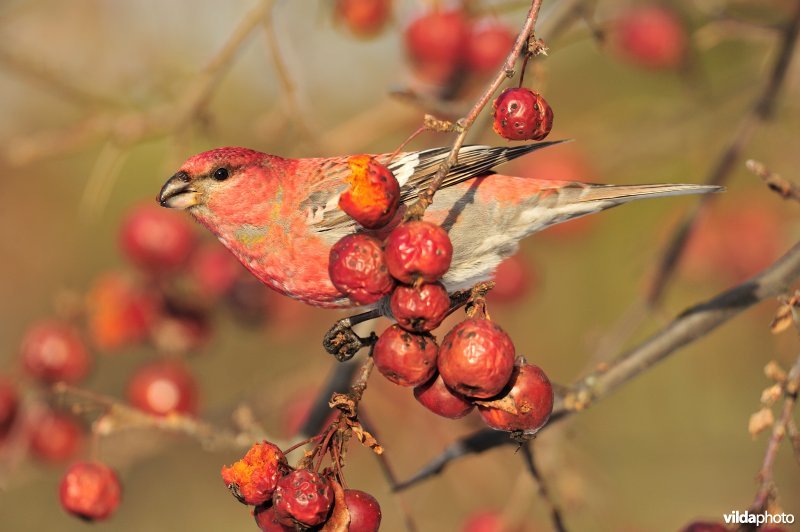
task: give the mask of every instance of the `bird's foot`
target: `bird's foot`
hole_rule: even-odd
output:
[[[323,346],[328,353],[336,357],[338,361],[343,362],[352,358],[360,349],[373,345],[377,340],[377,335],[372,331],[368,337],[363,338],[354,332],[353,327],[355,319],[350,318],[345,318],[336,322],[325,335],[323,339]]]

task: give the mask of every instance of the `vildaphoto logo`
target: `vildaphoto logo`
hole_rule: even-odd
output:
[[[758,513],[752,513],[748,511],[741,512],[739,511],[734,511],[723,515],[724,522],[727,524],[754,524],[758,525],[771,524],[793,524],[795,521],[795,515],[788,513],[777,513],[773,514],[768,512]]]

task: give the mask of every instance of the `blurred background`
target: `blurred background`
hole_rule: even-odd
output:
[[[3,173],[0,202],[0,369],[20,395],[20,417],[0,445],[0,529],[82,531],[87,525],[61,510],[56,488],[66,465],[93,452],[87,424],[98,417],[97,399],[54,398],[20,363],[21,344],[33,326],[72,322],[89,354],[91,369],[75,386],[123,402],[131,401],[131,380],[143,366],[167,358],[194,393],[184,410],[227,430],[255,422],[275,441],[288,442],[336,363],[320,347],[321,336],[341,313],[314,309],[268,294],[226,259],[212,239],[182,213],[165,221],[148,208],[162,184],[188,156],[213,147],[236,144],[292,158],[393,150],[421,124],[424,113],[452,119],[464,115],[491,78],[495,58],[432,71],[407,56],[408,25],[432,9],[453,10],[448,2],[394,0],[385,21],[366,25],[333,0],[235,1],[6,0],[0,3],[0,163]],[[704,182],[766,84],[781,46],[781,31],[797,8],[797,1],[677,0],[659,5],[673,23],[647,19],[632,30],[624,23],[644,2],[545,2],[536,33],[549,47],[549,54],[530,62],[523,83],[544,95],[556,114],[551,139],[574,139],[571,143],[538,152],[502,168],[503,172],[545,178],[614,183]],[[674,226],[697,200],[689,197],[642,202],[560,226],[529,238],[498,280],[506,291],[490,301],[492,316],[513,336],[518,351],[546,370],[553,382],[567,384],[656,331],[681,310],[745,279],[778,258],[800,235],[796,205],[783,201],[744,168],[744,159],[755,158],[787,178],[799,179],[800,67],[795,60],[788,70],[771,119],[747,139],[726,182],[728,192],[713,199],[661,301],[652,311],[636,311]],[[771,335],[768,327],[778,303],[757,305],[581,414],[543,432],[535,444],[537,463],[571,530],[673,531],[697,519],[721,521],[722,515],[752,502],[768,435],[750,436],[748,417],[760,409],[761,391],[771,385],[761,369],[772,359],[788,369],[799,351],[796,334]],[[256,530],[248,511],[229,496],[219,476],[220,467],[239,458],[244,449],[148,428],[126,428],[94,442],[96,455],[120,472],[124,500],[111,520],[94,525],[103,530]],[[508,530],[551,530],[547,507],[511,445],[461,459],[437,476],[395,497],[371,452],[353,443],[346,472],[350,486],[371,492],[382,504],[385,531],[402,530],[404,505],[421,530],[460,530],[477,511],[498,514]],[[438,418],[416,403],[410,390],[395,386],[375,373],[363,404],[398,478],[407,478],[454,440],[483,426],[476,413],[457,421]],[[156,275],[136,259],[137,224],[165,224],[187,248],[168,275]],[[459,7],[470,24],[490,24],[515,32],[523,23],[528,2],[472,0]],[[800,517],[800,476],[789,445],[782,445],[775,468],[778,506]],[[35,433],[55,410],[82,404],[65,435]],[[491,130],[491,114],[485,111],[468,136],[468,143],[509,144]],[[428,131],[410,144],[413,149],[451,144],[452,136]]]

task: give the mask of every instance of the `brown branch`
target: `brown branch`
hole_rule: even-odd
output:
[[[759,126],[772,117],[778,93],[784,82],[794,51],[800,29],[800,2],[797,2],[793,16],[789,24],[785,27],[781,47],[768,80],[750,111],[742,120],[735,135],[718,159],[706,181],[709,185],[720,185],[725,184],[740,158],[741,153]],[[675,273],[676,267],[699,215],[711,199],[713,195],[706,195],[700,198],[696,206],[683,219],[671,238],[660,258],[656,271],[645,297],[648,307],[656,306],[663,296],[666,287]]]
[[[428,188],[420,194],[416,202],[409,207],[405,219],[420,219],[431,202],[436,192],[449,172],[450,168],[457,162],[459,152],[470,128],[493,95],[504,81],[514,75],[516,62],[523,50],[527,51],[529,37],[533,35],[534,28],[539,12],[542,0],[533,0],[524,24],[509,55],[495,77],[467,115],[456,122],[459,131],[448,156],[442,163],[433,178]]]
[[[788,430],[797,401],[800,384],[800,356],[790,370],[784,385],[784,394],[785,398],[780,417],[773,426],[772,433],[767,448],[762,466],[757,476],[759,480],[759,487],[750,509],[752,513],[760,513],[766,510],[768,504],[774,493],[774,482],[773,477],[774,465],[780,445]]]
[[[550,493],[544,480],[535,463],[534,456],[530,442],[522,445],[520,449],[527,469],[530,474],[538,486],[539,495],[547,506],[553,526],[553,529],[557,532],[566,532],[566,527],[563,519],[562,512]]]
[[[704,336],[743,311],[764,299],[773,298],[785,292],[790,285],[800,277],[800,243],[796,243],[784,256],[763,272],[747,281],[720,294],[708,301],[689,308],[683,312],[664,328],[638,346],[619,356],[602,369],[596,370],[569,388],[558,398],[551,420],[557,420],[577,411],[585,409],[675,352],[680,348]]]
[[[755,160],[751,159],[746,162],[746,168],[758,177],[772,190],[778,194],[784,199],[789,199],[800,202],[800,187],[792,181],[783,178],[770,170],[762,163]]]

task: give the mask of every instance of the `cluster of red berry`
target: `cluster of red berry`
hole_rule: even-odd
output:
[[[454,327],[444,338],[440,347],[431,333],[451,311],[451,298],[440,280],[450,267],[453,250],[448,234],[442,227],[426,221],[410,220],[395,225],[383,242],[376,236],[362,232],[346,236],[334,245],[330,254],[329,273],[334,285],[355,302],[363,305],[378,304],[384,297],[388,299],[387,309],[396,322],[381,334],[373,348],[374,365],[387,379],[401,386],[415,387],[414,394],[418,401],[431,411],[448,418],[461,418],[477,405],[482,417],[489,426],[500,430],[534,432],[543,426],[552,411],[553,393],[549,380],[541,369],[515,357],[515,348],[508,334],[485,314],[485,301],[476,304],[471,316]],[[354,156],[351,161],[350,188],[341,196],[340,206],[363,227],[380,231],[398,218],[399,186],[388,168],[369,156]]]
[[[352,532],[377,532],[382,516],[379,504],[375,498],[363,491],[343,488],[330,471],[317,472],[306,466],[295,468],[290,467],[283,452],[272,443],[265,441],[253,446],[242,459],[230,466],[222,468],[222,476],[226,485],[237,499],[244,504],[254,506],[253,514],[260,529],[265,532],[276,532],[301,529],[326,530],[348,530]]]

